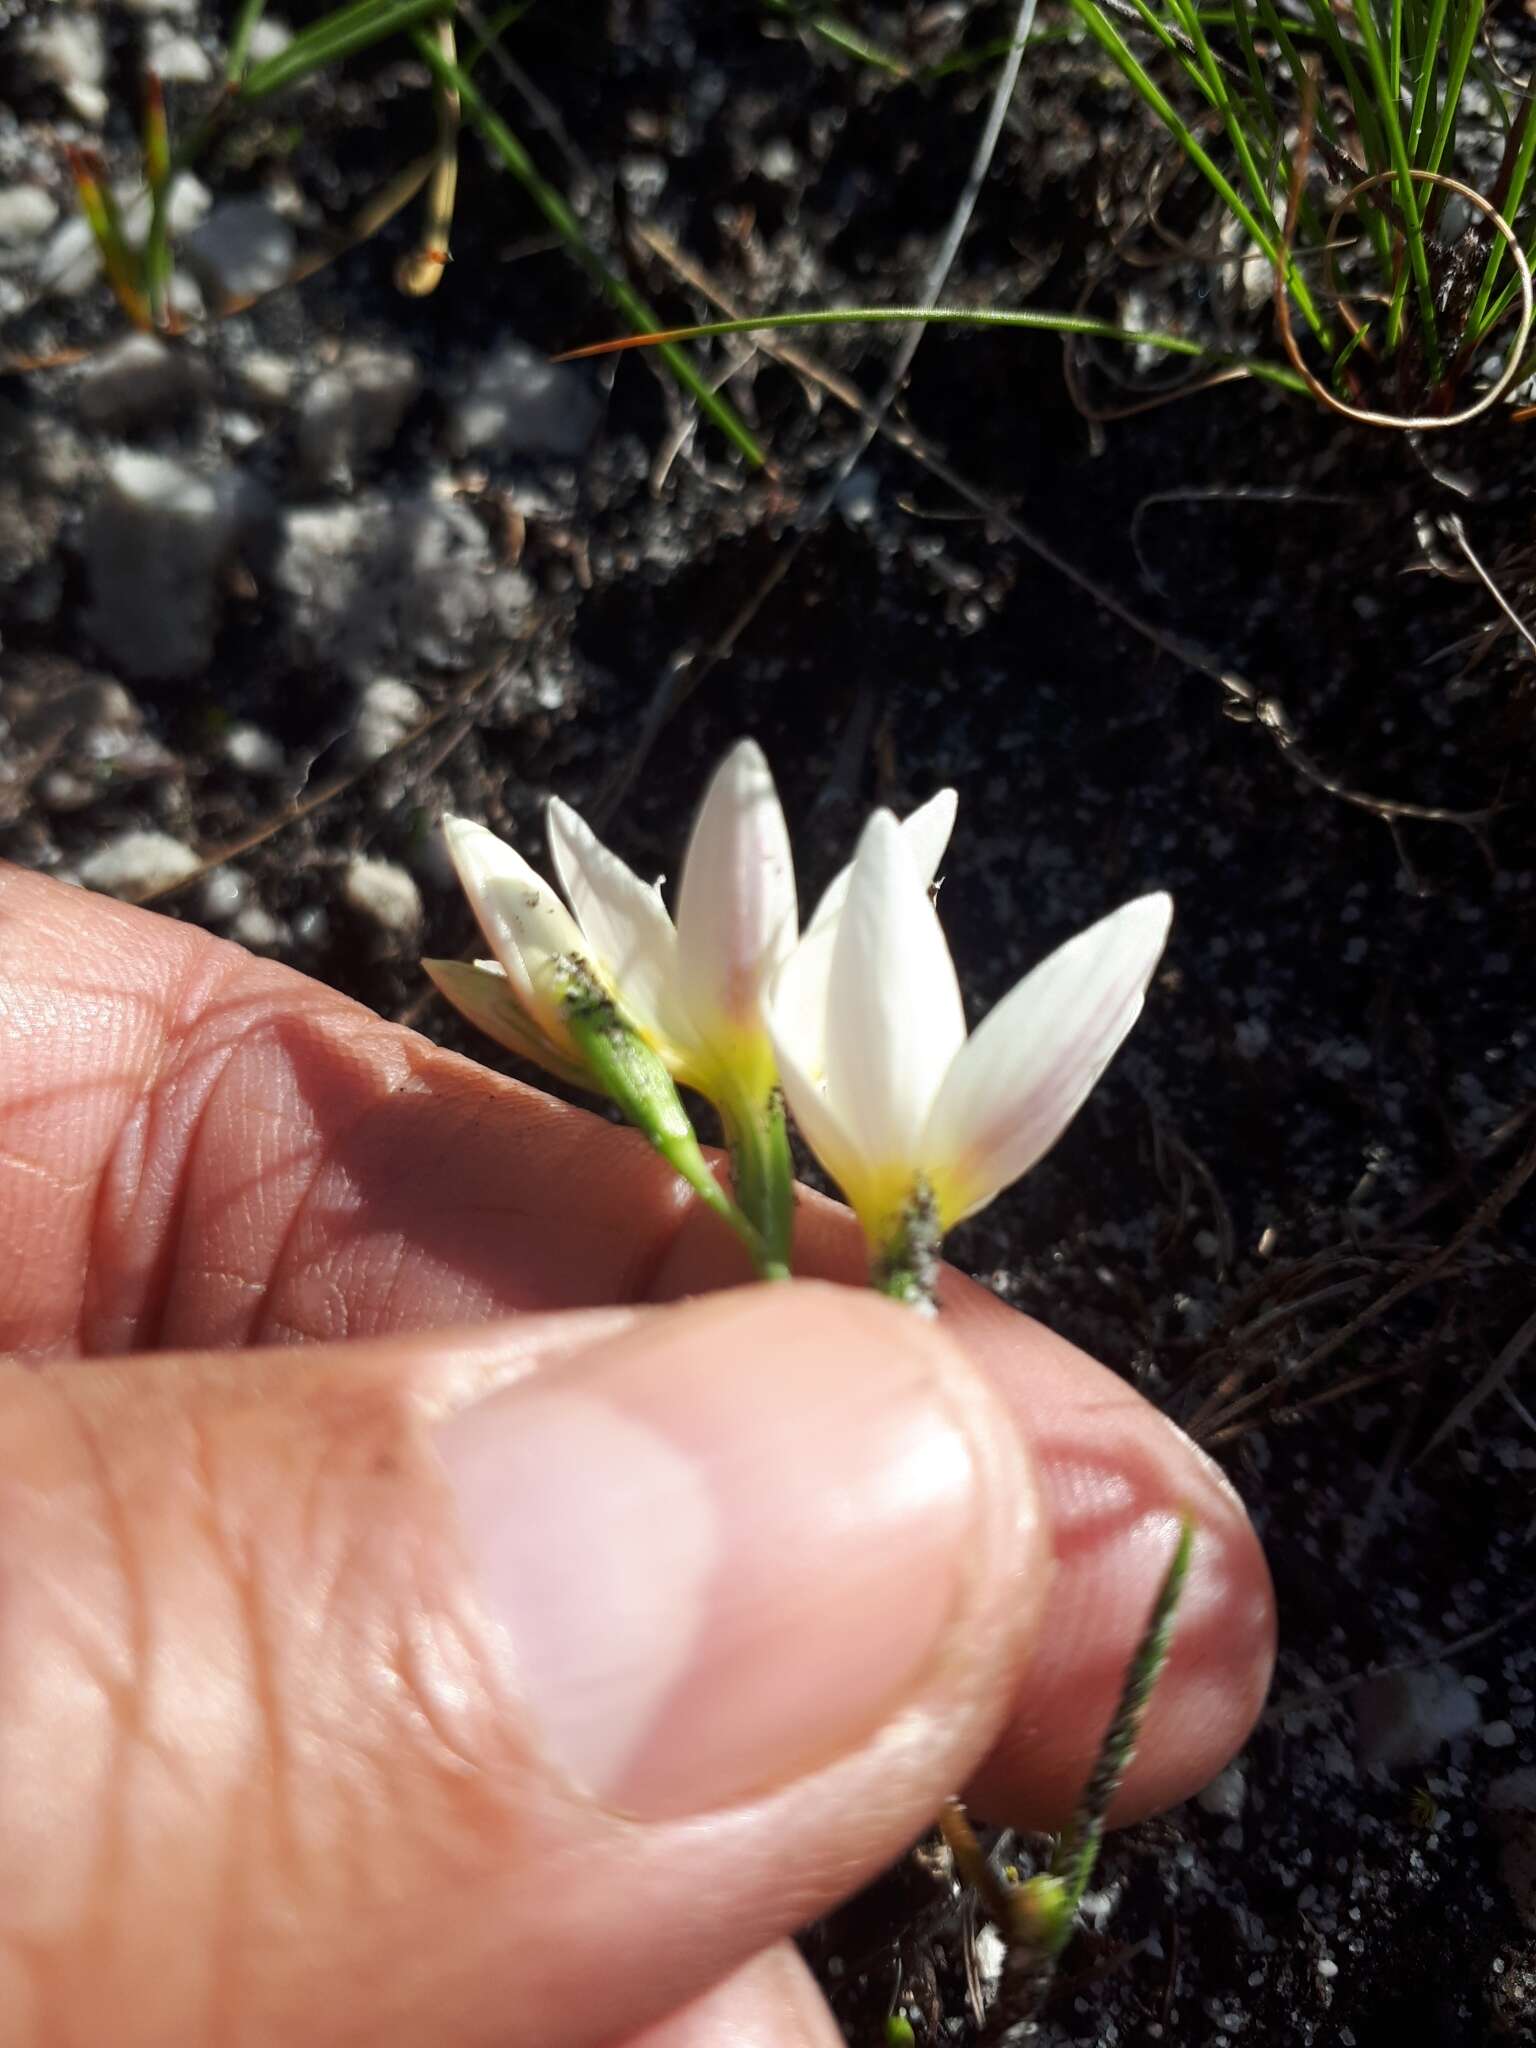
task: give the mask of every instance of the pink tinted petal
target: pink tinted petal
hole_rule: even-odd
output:
[[[797,902],[788,833],[767,762],[755,742],[742,741],[729,752],[711,782],[694,828],[683,867],[677,912],[678,956],[682,999],[701,1027],[720,1022],[748,1030],[760,1024],[767,984],[792,951],[797,933]]]
[[[860,840],[846,902],[837,923],[828,998],[827,1093],[865,1165],[873,1170],[918,1161],[918,1144],[940,1086],[965,1037],[961,997],[948,947],[902,831],[888,810],[873,815]]]
[[[1030,973],[984,1019],[954,1063],[935,1102],[921,1149],[942,1188],[953,1189],[954,1213],[943,1216],[946,1227],[981,1207],[1035,1164],[1067,1126],[1141,1012],[1145,990],[1165,945],[1172,913],[1171,898],[1159,892],[1134,900],[1067,942]]]

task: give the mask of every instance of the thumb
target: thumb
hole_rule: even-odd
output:
[[[653,1311],[534,1318],[470,1335],[0,1372],[0,2036],[6,2043],[409,2048],[570,2048],[638,2033],[860,1881],[908,1841],[995,1735],[1047,1575],[1042,1521],[1016,1429],[941,1330],[856,1292],[797,1284]]]

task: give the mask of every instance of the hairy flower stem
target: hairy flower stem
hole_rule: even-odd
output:
[[[937,1290],[941,1259],[942,1234],[936,1201],[927,1180],[919,1176],[894,1228],[874,1250],[871,1267],[871,1284],[876,1290],[929,1316],[937,1314]]]
[[[776,1085],[765,1099],[743,1098],[722,1102],[721,1112],[731,1163],[732,1182],[738,1204],[761,1238],[765,1260],[759,1267],[761,1278],[788,1278],[790,1273],[794,1214],[794,1177],[783,1098]]]
[[[1006,1882],[987,1859],[959,1801],[948,1801],[939,1823],[961,1881],[974,1890],[1008,1946],[1003,1976],[983,2039],[1012,2040],[1015,2029],[1032,2018],[1049,1987],[1095,1867],[1108,1810],[1133,1759],[1146,1709],[1170,1651],[1175,1614],[1189,1570],[1195,1534],[1194,1521],[1186,1515],[1181,1522],[1179,1539],[1142,1636],[1128,1668],[1117,1704],[1074,1818],[1057,1841],[1048,1868],[1018,1885]]]
[[[595,982],[579,960],[562,962],[564,1022],[596,1086],[611,1099],[689,1186],[740,1237],[761,1277],[779,1277],[778,1262],[771,1258],[758,1228],[720,1186],[701,1151],[692,1124],[662,1061]]]

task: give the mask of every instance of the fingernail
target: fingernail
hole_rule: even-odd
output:
[[[510,1387],[438,1425],[438,1439],[484,1603],[505,1630],[517,1681],[543,1752],[592,1798],[645,1819],[705,1811],[804,1774],[856,1745],[901,1706],[935,1658],[961,1599],[977,1508],[971,1447],[941,1388],[945,1353],[930,1331],[882,1303],[829,1289],[783,1288],[665,1310],[565,1367]]]

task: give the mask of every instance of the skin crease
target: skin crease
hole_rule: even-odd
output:
[[[1270,1584],[1248,1522],[1226,1483],[1123,1381],[950,1273],[935,1364],[965,1412],[984,1497],[1030,1501],[1029,1449],[1042,1503],[979,1529],[961,1639],[925,1677],[912,1711],[847,1759],[707,1819],[646,1828],[582,1808],[529,1750],[473,1597],[421,1429],[485,1391],[646,1336],[648,1309],[745,1280],[733,1243],[634,1136],[448,1054],[301,978],[177,924],[0,869],[0,1238],[13,1254],[0,1286],[0,1345],[16,1354],[0,1399],[0,1900],[0,2038],[20,2045],[369,2042],[371,2048],[591,2042],[638,2048],[823,2048],[835,2038],[796,1959],[772,1943],[900,1849],[963,1774],[978,1811],[1031,1826],[1061,1820],[1080,1786],[1185,1506],[1202,1532],[1171,1660],[1117,1818],[1153,1811],[1198,1789],[1240,1745],[1261,1704],[1274,1650]],[[797,1272],[857,1283],[863,1256],[846,1212],[807,1194],[798,1217]],[[828,1341],[826,1296],[793,1287],[744,1326],[721,1304],[730,1345]],[[192,1742],[186,1688],[207,1682]],[[89,2006],[93,1983],[111,1987],[110,2020]],[[857,1317],[897,1314],[859,1295]]]

